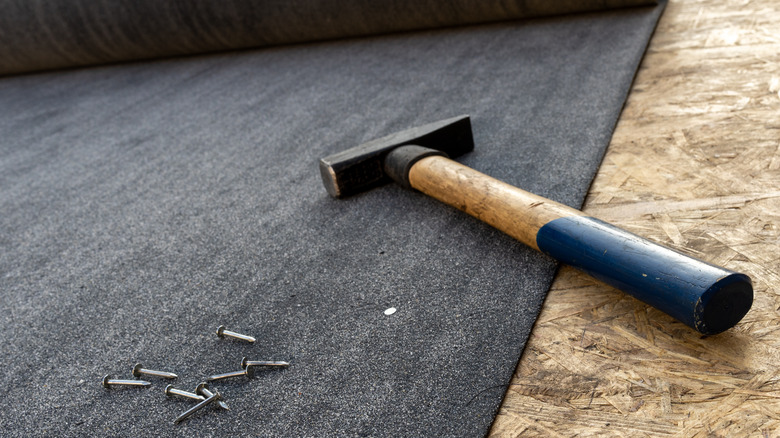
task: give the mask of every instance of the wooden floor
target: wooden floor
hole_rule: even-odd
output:
[[[491,436],[699,436],[703,437],[780,436],[780,0],[672,0],[663,16],[642,65],[603,164],[586,201],[585,212],[697,257],[751,275],[755,290],[754,307],[737,327],[717,336],[704,337],[659,312],[566,266],[559,272],[492,430]]]

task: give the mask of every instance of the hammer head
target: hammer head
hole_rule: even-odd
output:
[[[384,170],[383,162],[388,153],[400,146],[415,145],[441,151],[453,158],[473,150],[473,139],[469,115],[464,115],[413,128],[383,137],[321,159],[320,164],[321,175],[326,189],[331,196],[340,198],[355,194],[390,181]]]

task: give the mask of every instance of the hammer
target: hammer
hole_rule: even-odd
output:
[[[462,165],[450,159],[472,151],[474,144],[469,116],[464,115],[399,132],[321,159],[320,170],[325,188],[332,197],[342,198],[393,180],[405,188],[414,189],[460,210],[496,228],[527,245],[586,273],[651,305],[706,335],[718,334],[736,325],[750,309],[753,299],[752,283],[747,275],[728,270],[688,256],[628,232],[567,206],[517,188]]]

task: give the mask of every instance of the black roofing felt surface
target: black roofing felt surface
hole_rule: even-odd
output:
[[[572,206],[579,206],[595,173],[658,15],[658,7],[293,46],[219,55],[20,76],[0,80],[0,378],[0,424],[5,435],[66,436],[479,436],[486,433],[498,408],[555,271],[555,263],[476,220],[414,192],[388,185],[344,200],[330,199],[321,185],[317,159],[394,131],[462,114],[471,114],[476,147],[460,161],[494,177]],[[152,388],[106,390],[100,384],[105,373],[128,379],[135,363],[180,374],[175,386],[192,390],[206,375],[239,369],[241,358],[291,361],[289,369],[258,372],[255,378],[214,384],[232,410],[208,408],[177,426],[172,421],[193,403],[164,396],[165,381],[152,379]],[[255,345],[217,338],[214,332],[219,325],[259,338]]]

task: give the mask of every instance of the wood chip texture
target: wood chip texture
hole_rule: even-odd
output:
[[[585,212],[689,254],[752,276],[755,292],[753,308],[736,327],[716,336],[705,337],[638,301],[565,266],[560,269],[489,436],[498,437],[588,437],[593,436],[780,437],[780,189],[780,3],[776,0],[672,0],[659,23],[601,168],[586,199]]]

